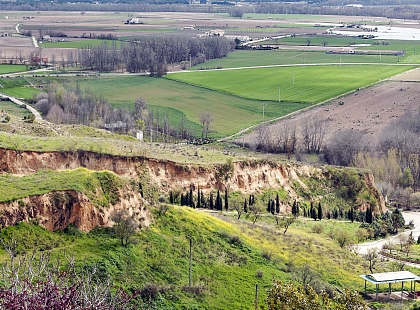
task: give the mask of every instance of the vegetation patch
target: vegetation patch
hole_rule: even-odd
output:
[[[94,172],[83,168],[79,168],[74,170],[57,171],[43,170],[36,173],[27,175],[20,177],[8,174],[0,175],[0,202],[12,202],[25,197],[45,194],[51,192],[70,190],[74,190],[86,194],[94,204],[101,205],[114,204],[119,200],[118,190],[122,185],[123,181],[111,172]],[[63,195],[57,193],[52,195],[53,200],[58,204],[64,202],[65,198]],[[97,188],[101,189],[103,195],[97,194]]]

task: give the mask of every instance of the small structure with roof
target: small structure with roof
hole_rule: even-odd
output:
[[[408,271],[399,271],[397,272],[390,272],[360,275],[365,281],[365,295],[366,293],[366,286],[367,282],[375,284],[376,288],[376,296],[375,300],[379,299],[378,298],[378,289],[380,284],[389,284],[388,300],[390,299],[391,293],[391,287],[392,283],[402,283],[401,288],[401,299],[403,299],[404,289],[404,282],[410,282],[410,289],[413,299],[417,299],[416,286],[416,282],[420,281],[420,277]],[[413,282],[414,284],[414,292],[413,289]]]

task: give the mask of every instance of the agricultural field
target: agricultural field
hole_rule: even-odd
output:
[[[189,68],[189,70],[215,69],[218,68],[236,68],[260,66],[299,65],[310,64],[336,64],[359,63],[398,64],[398,57],[394,56],[365,55],[345,54],[328,54],[324,51],[308,51],[303,49],[299,50],[295,50],[271,50],[267,51],[255,50],[237,50],[231,53],[230,52],[226,58],[211,60],[201,64]]]
[[[11,65],[1,64],[0,67],[0,74],[4,74],[20,72],[26,71],[26,66],[24,65]]]
[[[262,119],[262,103],[258,100],[249,100],[211,90],[180,83],[166,79],[157,79],[141,76],[133,76],[131,77],[116,77],[82,80],[78,82],[82,89],[86,88],[97,94],[101,94],[112,105],[133,109],[135,100],[139,97],[143,98],[151,108],[158,112],[161,118],[168,113],[171,124],[176,127],[180,124],[182,118],[185,118],[186,125],[198,133],[200,129],[199,122],[201,111],[210,111],[214,119],[212,136],[218,137],[235,133],[245,127],[259,123]],[[278,117],[287,113],[306,107],[307,103],[299,104],[282,103],[280,110],[278,104],[265,106],[265,117],[270,118]]]
[[[414,66],[357,65],[313,66],[292,66],[277,68],[265,68],[234,70],[224,70],[193,72],[170,74],[166,78],[181,82],[206,88],[248,99],[259,100],[267,100],[276,102],[283,101],[288,102],[315,103],[327,100],[353,90],[373,84],[381,80],[414,68]]]
[[[46,48],[76,48],[78,49],[83,48],[94,47],[100,45],[104,43],[109,45],[110,46],[115,43],[118,49],[120,47],[121,43],[122,42],[116,41],[107,40],[91,39],[85,39],[83,40],[76,40],[60,42],[44,42],[39,44],[41,47]]]

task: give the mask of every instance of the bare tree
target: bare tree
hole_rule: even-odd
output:
[[[229,207],[230,207],[237,212],[238,216],[237,220],[238,219],[239,220],[244,211],[243,202],[242,198],[238,196],[231,198],[229,202]]]
[[[214,121],[214,119],[209,111],[202,111],[200,117],[200,122],[202,129],[201,139],[207,139],[210,132],[210,130],[211,126]]]
[[[321,152],[323,146],[326,129],[326,123],[318,116],[312,118],[309,117],[305,119],[302,128],[302,135],[304,147],[307,153],[317,153]]]
[[[362,139],[364,135],[363,133],[356,131],[352,129],[347,129],[345,130],[336,132],[328,142],[325,150],[327,159],[330,164],[346,166],[350,165],[351,162],[356,154],[362,151],[363,143]]]
[[[139,227],[139,223],[137,221],[134,217],[129,215],[128,211],[124,209],[116,210],[112,213],[110,219],[115,222],[114,229],[115,233],[120,240],[122,246],[126,247],[129,243],[132,236],[136,231]]]
[[[256,201],[252,206],[249,206],[250,216],[253,222],[254,225],[262,215],[264,208],[261,203],[260,201]]]
[[[370,248],[364,256],[364,258],[368,261],[369,265],[369,269],[372,274],[373,272],[373,270],[378,261],[378,253],[376,248]]]
[[[258,139],[257,145],[257,149],[265,151],[269,151],[271,148],[271,133],[270,129],[267,125],[263,124],[262,124],[258,127],[257,131]]]

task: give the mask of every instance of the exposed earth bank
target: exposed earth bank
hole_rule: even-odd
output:
[[[315,167],[301,164],[281,163],[264,160],[252,160],[213,165],[182,164],[166,160],[159,160],[140,157],[118,156],[81,151],[44,153],[29,151],[18,151],[0,148],[0,172],[22,175],[33,173],[43,169],[56,170],[74,169],[82,167],[96,171],[109,170],[123,178],[142,183],[145,186],[155,186],[159,192],[167,194],[172,190],[177,188],[185,192],[191,188],[195,191],[199,188],[205,194],[218,189],[224,191],[226,187],[230,193],[237,191],[243,194],[258,193],[270,188],[276,189],[283,188],[289,200],[322,199],[320,195],[310,198],[311,190],[306,183],[310,179],[312,183],[321,188],[327,188],[329,193],[353,184],[341,184],[342,172],[338,169],[328,170],[328,167]],[[86,195],[70,191],[60,193],[67,199],[55,199],[53,194],[23,198],[21,202],[17,201],[0,204],[0,222],[4,225],[12,225],[22,220],[29,221],[34,218],[41,218],[40,224],[51,230],[62,229],[69,224],[73,224],[83,231],[88,231],[98,225],[109,225],[108,216],[113,209],[130,208],[130,212],[147,219],[143,206],[144,202],[138,193],[123,188],[119,194],[120,204],[104,206],[99,210],[91,203]],[[377,213],[385,210],[384,200],[374,185],[373,177],[367,172],[352,171],[348,182],[356,182],[363,185],[357,190],[366,193],[373,197],[373,201],[359,201],[355,195],[354,206],[363,210],[370,206]],[[281,206],[281,211],[290,211],[289,201]]]

